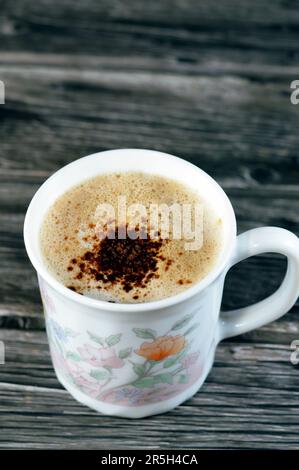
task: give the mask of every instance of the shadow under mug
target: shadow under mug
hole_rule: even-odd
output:
[[[281,228],[267,227],[254,229],[236,237],[236,224],[234,212],[230,202],[223,190],[210,176],[197,167],[177,157],[154,151],[138,149],[120,149],[93,154],[75,161],[56,172],[40,188],[32,199],[25,218],[24,231],[25,244],[30,259],[38,274],[46,321],[46,327],[54,369],[61,384],[80,402],[104,414],[133,418],[138,418],[168,411],[185,401],[197,392],[207,377],[213,363],[216,346],[222,339],[252,330],[278,318],[287,312],[295,302],[299,294],[299,240],[294,234]],[[223,222],[223,247],[214,269],[202,280],[180,294],[153,302],[134,304],[115,304],[82,296],[63,286],[46,269],[42,258],[39,240],[40,228],[46,213],[55,200],[67,190],[83,181],[101,173],[139,171],[175,179],[205,195],[215,206]],[[285,255],[288,260],[287,272],[281,285],[275,293],[261,302],[238,310],[222,313],[220,309],[225,275],[231,266],[244,259],[265,252],[273,252]]]

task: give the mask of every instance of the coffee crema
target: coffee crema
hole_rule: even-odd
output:
[[[222,221],[213,208],[199,194],[180,182],[160,176],[134,172],[99,175],[72,188],[59,197],[47,213],[42,225],[40,237],[42,253],[48,270],[65,286],[83,295],[111,302],[126,303],[147,302],[162,299],[179,293],[201,280],[213,269],[219,255],[222,244]],[[118,213],[118,196],[126,199],[127,206],[141,204],[150,213],[152,206],[180,204],[194,207],[200,204],[203,208],[202,245],[197,249],[186,249],[186,240],[183,235],[180,239],[175,238],[171,218],[169,226],[169,237],[166,238],[160,225],[161,213],[155,223],[141,216],[137,221],[133,217],[120,221],[110,215],[99,217],[99,205],[110,205]],[[195,225],[195,213],[191,212],[190,226]]]

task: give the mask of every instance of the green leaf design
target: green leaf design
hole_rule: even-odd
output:
[[[88,336],[89,334],[90,339],[103,346],[105,346],[105,339],[92,333],[88,331],[87,330]]]
[[[146,367],[144,366],[146,365],[140,364],[134,364],[133,367],[134,372],[138,375],[140,376],[144,375]]]
[[[155,377],[144,377],[144,378],[137,380],[133,385],[138,388],[145,388],[152,387],[156,382]]]
[[[155,339],[157,334],[156,331],[155,331],[151,329],[133,328],[133,330],[137,337],[145,339]]]
[[[154,366],[162,362],[164,359],[159,359],[161,360],[148,360],[148,363],[152,366]]]
[[[172,357],[168,359],[166,359],[165,363],[164,361],[163,367],[165,367],[165,369],[168,369],[168,367],[172,367],[173,365],[177,363],[180,358],[176,356],[174,356]]]
[[[77,333],[72,330],[68,328],[65,329],[65,334],[70,337],[76,337],[77,335]]]
[[[183,319],[178,321],[173,325],[172,330],[178,330],[186,326],[192,318],[194,316],[190,314],[186,316]]]
[[[109,373],[107,370],[92,370],[89,375],[97,380],[104,380],[108,378],[110,374]]]
[[[74,352],[68,351],[66,355],[67,358],[72,360],[75,361],[81,361],[81,359],[80,355]]]
[[[164,364],[163,362],[163,367],[166,368],[172,367],[174,365],[183,357],[185,356],[189,347],[189,345],[187,345],[181,352],[176,355],[169,358],[165,360]]]
[[[64,352],[62,347],[60,343],[57,339],[55,335],[53,333],[52,335],[52,331],[50,329],[51,333],[51,335],[53,342],[53,344],[54,342],[57,348],[60,352],[61,355],[64,356]]]
[[[119,358],[124,359],[128,357],[132,352],[132,348],[128,347],[130,348],[127,348],[120,350],[118,354]]]
[[[172,384],[173,382],[173,375],[169,373],[165,373],[161,374],[154,376],[155,380],[155,383],[163,383]]]
[[[163,383],[172,384],[174,379],[173,375],[169,373],[165,373],[157,375],[148,377],[144,377],[139,379],[135,382],[134,381],[134,386],[138,387],[139,388],[147,388],[159,383]]]
[[[109,347],[116,345],[120,340],[122,335],[121,332],[120,334],[114,335],[112,335],[106,338],[106,342]]]
[[[192,325],[184,334],[185,336],[189,334],[197,328],[200,324],[201,323],[196,323]]]
[[[186,375],[180,375],[178,379],[178,382],[184,384],[188,382],[188,376]]]

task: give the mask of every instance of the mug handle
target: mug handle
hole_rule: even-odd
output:
[[[286,313],[294,304],[299,294],[299,239],[292,233],[285,229],[274,227],[263,227],[250,230],[237,237],[237,243],[235,251],[228,268],[248,257],[267,252],[272,252],[281,254],[286,256],[288,261],[287,270],[283,282],[274,294],[259,302],[247,307],[230,311],[221,312],[219,323],[219,340],[238,335],[260,327],[279,318]]]

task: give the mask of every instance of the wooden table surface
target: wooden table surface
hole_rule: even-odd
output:
[[[299,369],[290,362],[290,343],[299,337],[299,303],[282,319],[253,332],[222,343],[218,348],[215,365],[201,391],[192,399],[168,414],[135,421],[102,416],[77,403],[57,382],[50,359],[36,277],[24,249],[22,230],[25,210],[36,189],[49,175],[68,162],[96,151],[121,147],[143,147],[172,153],[196,164],[212,175],[230,196],[237,215],[239,232],[262,225],[278,225],[299,233],[298,195],[299,159],[298,107],[290,104],[290,81],[299,78],[299,0],[197,0],[146,2],[142,0],[88,0],[81,2],[66,0],[1,0],[0,5],[0,78],[6,84],[6,103],[0,107],[0,338],[6,345],[6,365],[0,365],[0,448],[137,449],[224,448],[299,449]],[[282,257],[266,255],[250,259],[232,270],[226,282],[223,308],[235,308],[254,302],[273,292],[282,279],[286,263]]]

